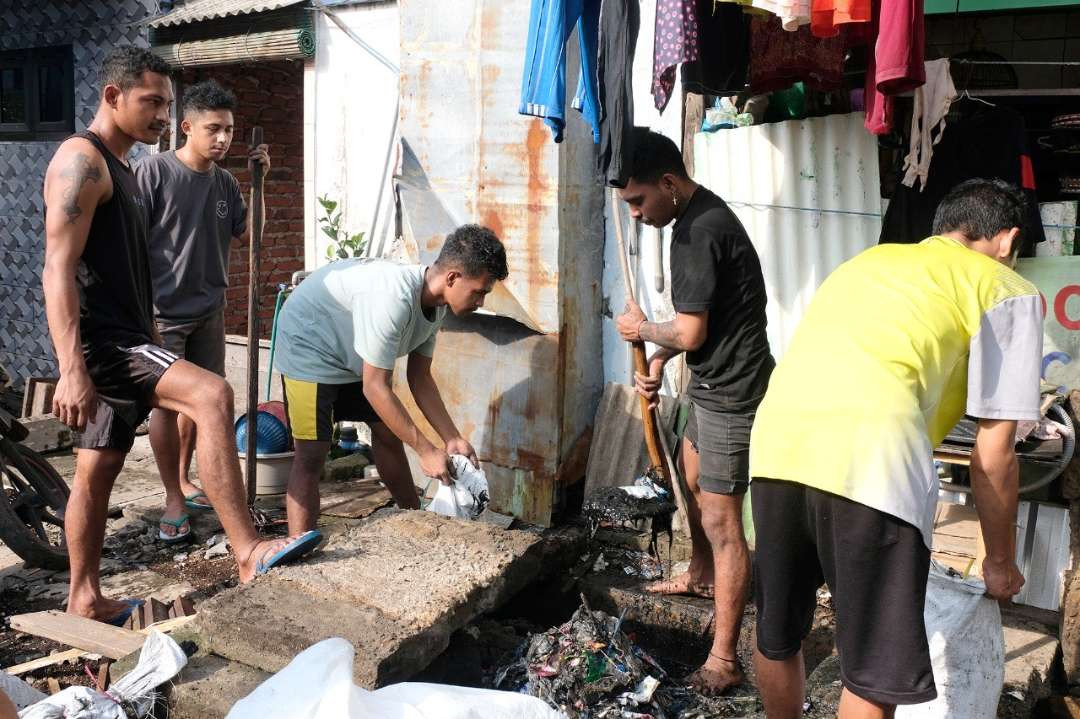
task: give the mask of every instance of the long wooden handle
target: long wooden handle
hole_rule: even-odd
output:
[[[250,238],[249,247],[249,282],[247,335],[248,339],[247,378],[247,435],[245,465],[247,481],[247,498],[249,506],[254,506],[257,484],[256,454],[259,356],[259,296],[261,241],[264,223],[263,200],[264,166],[260,163],[255,163],[252,169]],[[263,129],[259,126],[253,126],[251,133],[250,151],[263,143]]]
[[[643,425],[644,436],[652,470],[662,481],[667,479],[666,465],[661,458],[659,432],[655,417],[647,399],[639,396]],[[627,297],[636,301],[630,275],[620,214],[618,208],[619,196],[613,188],[611,195],[612,210],[620,260]],[[644,342],[639,341],[631,343],[633,357],[634,371],[648,375],[648,366]]]

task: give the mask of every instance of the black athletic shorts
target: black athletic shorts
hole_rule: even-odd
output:
[[[862,504],[796,483],[755,478],[750,487],[756,538],[754,574],[758,648],[767,659],[782,660],[795,655],[811,629],[818,588],[826,582],[832,594],[836,620],[836,644],[840,659],[842,684],[858,697],[885,704],[911,704],[929,701],[936,696],[923,615],[930,555],[919,530],[902,520]]]
[[[97,391],[99,400],[96,414],[78,436],[77,447],[84,449],[117,449],[127,453],[133,445],[136,430],[150,413],[152,396],[158,382],[168,368],[179,359],[176,354],[152,344],[143,344],[132,347],[101,344],[92,348],[85,356],[88,371]]]

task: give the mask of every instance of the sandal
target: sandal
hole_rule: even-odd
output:
[[[185,495],[185,506],[190,510],[206,512],[207,511],[213,511],[213,507],[209,502],[207,495],[204,491],[200,490],[189,495]],[[207,503],[198,502],[199,498],[207,500]]]
[[[192,535],[190,524],[190,518],[188,514],[182,514],[179,518],[172,520],[162,517],[159,521],[159,526],[158,539],[166,544],[174,544],[189,540]],[[161,529],[162,525],[174,527],[174,533],[168,534]],[[186,523],[188,526],[186,531],[181,532],[181,529]]]

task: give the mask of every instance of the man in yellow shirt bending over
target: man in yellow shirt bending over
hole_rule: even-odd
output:
[[[1013,271],[1026,207],[1020,191],[1004,182],[976,179],[960,184],[941,202],[934,221],[934,236],[916,245],[882,245],[863,252],[830,275],[817,292],[769,386],[752,430],[750,458],[752,508],[757,535],[754,578],[757,609],[757,677],[769,719],[792,719],[801,716],[805,690],[801,643],[811,627],[816,590],[826,582],[833,595],[843,691],[839,709],[841,719],[891,717],[896,705],[926,702],[936,695],[923,619],[933,518],[939,493],[932,450],[965,413],[979,420],[970,474],[987,553],[982,569],[989,595],[1002,600],[1017,594],[1024,581],[1014,562],[1018,467],[1013,445],[1017,420],[1038,419],[1043,314],[1037,289]]]

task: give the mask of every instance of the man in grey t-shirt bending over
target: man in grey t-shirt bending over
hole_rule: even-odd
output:
[[[201,367],[224,377],[225,335],[223,318],[227,283],[230,240],[243,234],[247,224],[247,209],[236,178],[217,164],[225,158],[233,139],[235,95],[211,79],[189,87],[183,97],[182,129],[187,139],[180,149],[147,157],[135,167],[135,175],[148,209],[151,230],[149,247],[154,289],[155,318],[164,348]],[[165,542],[177,542],[189,536],[188,510],[210,510],[205,493],[189,481],[188,475],[196,439],[195,427],[189,418],[159,408],[152,413],[150,439],[166,493],[166,509],[160,521],[159,536]],[[269,168],[267,149],[263,144],[249,153],[249,168],[257,161]]]
[[[436,335],[448,309],[458,317],[478,310],[495,284],[508,276],[504,246],[489,228],[464,224],[449,235],[434,265],[402,265],[388,260],[367,258],[336,261],[318,270],[303,281],[283,305],[278,324],[276,363],[283,376],[288,416],[296,450],[287,491],[287,509],[290,537],[315,528],[319,512],[319,482],[330,444],[334,421],[364,421],[371,427],[375,463],[381,479],[400,508],[420,508],[402,443],[406,443],[418,453],[423,474],[450,483],[449,454],[462,454],[477,464],[476,452],[451,419],[430,371]],[[417,406],[443,442],[443,448],[432,444],[419,429],[392,390],[392,374],[397,358],[408,356],[407,381]]]

